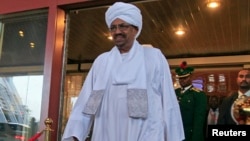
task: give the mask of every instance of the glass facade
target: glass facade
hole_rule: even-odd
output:
[[[0,15],[0,88],[0,135],[0,140],[14,140],[16,139],[25,141],[32,136],[37,133],[40,119],[42,95],[43,79],[43,71],[45,51],[48,12],[44,10],[40,11],[33,11],[15,14],[5,15]]]

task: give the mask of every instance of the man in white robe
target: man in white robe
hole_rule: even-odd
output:
[[[96,58],[87,76],[77,101],[72,111],[62,137],[62,141],[84,141],[88,135],[93,123],[92,141],[180,141],[184,139],[184,135],[182,122],[179,105],[175,94],[168,62],[160,50],[152,47],[143,47],[136,39],[140,34],[142,27],[142,17],[139,9],[134,5],[128,3],[116,2],[107,10],[105,19],[114,41],[115,45],[110,51],[102,54]]]

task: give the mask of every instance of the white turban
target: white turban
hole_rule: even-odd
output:
[[[140,9],[138,8],[134,5],[127,3],[121,2],[117,2],[108,8],[108,9],[105,14],[105,18],[107,26],[110,28],[111,24],[114,20],[118,18],[125,21],[130,24],[134,25],[134,26],[138,27],[138,32],[136,36],[136,38],[138,37],[141,31],[142,27],[142,17]]]

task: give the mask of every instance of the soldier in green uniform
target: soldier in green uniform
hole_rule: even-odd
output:
[[[183,141],[204,141],[205,137],[205,123],[207,116],[206,118],[207,101],[207,97],[205,93],[201,90],[197,88],[195,88],[192,84],[192,79],[191,77],[194,70],[194,68],[192,67],[188,67],[186,61],[183,61],[182,63],[175,71],[179,80],[179,83],[181,87],[176,89],[175,90],[180,107],[185,135],[185,140]]]

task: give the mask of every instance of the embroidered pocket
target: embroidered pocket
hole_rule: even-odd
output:
[[[144,89],[128,89],[127,95],[128,107],[129,116],[135,118],[146,118],[148,113],[148,102],[147,91]]]
[[[96,91],[92,91],[92,92],[84,108],[83,113],[93,115],[95,115],[98,108],[100,107],[104,93],[104,90],[98,90]]]

